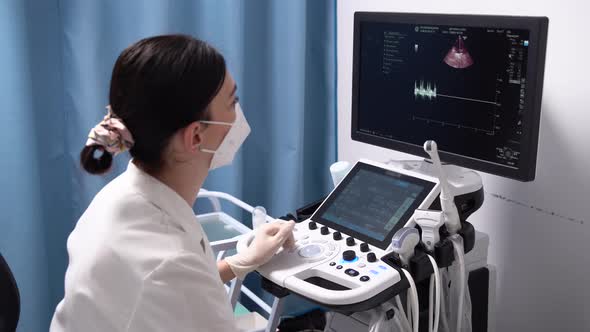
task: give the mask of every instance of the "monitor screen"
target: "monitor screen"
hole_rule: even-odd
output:
[[[405,152],[425,156],[421,145],[430,138],[437,142],[442,160],[459,165],[525,181],[534,179],[536,156],[547,22],[546,18],[524,18],[512,17],[370,13],[355,13],[355,43],[353,89],[353,139]]]
[[[396,231],[405,225],[415,211],[434,188],[436,183],[408,176],[364,163],[358,162],[355,166],[311,218],[314,220],[381,248],[385,249]]]

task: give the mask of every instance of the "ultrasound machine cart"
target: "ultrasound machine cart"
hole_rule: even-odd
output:
[[[494,331],[495,269],[487,263],[488,236],[475,230],[468,218],[482,206],[484,197],[482,178],[475,170],[522,181],[534,181],[535,174],[548,19],[543,17],[356,12],[354,19],[354,28],[351,131],[352,140],[426,158],[406,161],[377,161],[362,159],[355,163],[327,197],[294,217],[297,222],[294,232],[296,248],[281,250],[266,264],[258,268],[263,288],[275,296],[272,308],[265,304],[270,317],[265,331],[276,331],[285,296],[294,293],[329,310],[325,331],[361,331],[384,322],[400,321],[396,316],[404,308],[399,298],[407,289],[406,326],[424,332],[438,329],[438,317],[433,308],[433,279],[443,289],[437,272],[459,265],[461,280],[451,283],[470,296],[457,296],[456,329],[461,330],[463,320],[469,311],[462,312],[464,298],[471,298],[468,332]],[[235,225],[243,235],[219,243],[220,259],[231,245],[241,252],[250,244],[254,236],[248,227]],[[203,191],[198,196],[227,199],[251,213],[252,207],[226,194]],[[235,291],[240,285],[237,280],[230,286],[232,305],[237,300]],[[387,304],[396,301],[388,311]]]

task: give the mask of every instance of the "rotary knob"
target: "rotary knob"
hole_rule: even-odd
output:
[[[366,252],[370,251],[369,245],[366,243],[362,243],[360,246],[361,253],[362,252]]]
[[[328,235],[329,233],[329,228],[327,226],[323,226],[322,228],[321,226],[321,234],[324,235]]]
[[[349,246],[354,246],[355,244],[355,239],[352,237],[348,237],[346,240],[346,244]]]
[[[317,225],[316,222],[312,221],[308,224],[310,230],[314,230],[317,229]]]
[[[356,254],[355,251],[351,250],[348,250],[343,252],[343,260],[346,261],[352,261],[356,258]]]
[[[370,262],[376,262],[377,260],[375,253],[374,253],[370,252],[372,253],[367,254],[367,261]]]
[[[342,238],[342,234],[338,231],[337,231],[333,233],[333,239],[337,241],[341,240]]]

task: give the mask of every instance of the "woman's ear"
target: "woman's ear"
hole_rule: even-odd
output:
[[[197,152],[202,142],[202,132],[204,128],[204,125],[197,121],[195,121],[184,128],[183,139],[183,143],[185,151],[190,152]]]

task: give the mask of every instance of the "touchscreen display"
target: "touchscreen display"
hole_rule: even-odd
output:
[[[382,242],[391,237],[399,228],[403,227],[414,212],[433,188],[435,183],[408,176],[363,163],[358,163],[355,167],[347,176],[316,213],[313,219],[324,223],[337,229],[342,229],[347,233],[353,235],[360,234],[359,239],[371,239],[377,242]]]

